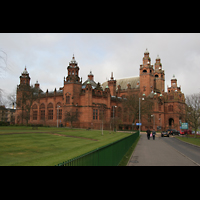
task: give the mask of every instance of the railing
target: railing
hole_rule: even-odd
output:
[[[139,136],[139,131],[136,132],[127,137],[117,141],[104,146],[74,158],[64,162],[57,165],[55,166],[115,166],[119,165],[120,162],[123,157],[135,141]]]

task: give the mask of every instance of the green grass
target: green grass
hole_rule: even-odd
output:
[[[176,136],[176,138],[182,141],[190,143],[195,145],[200,146],[200,138],[186,137],[184,137]]]
[[[116,132],[104,131],[104,136],[101,135],[101,131],[95,130],[85,131],[87,130],[80,129],[52,128],[38,127],[38,130],[34,130],[30,127],[0,127],[0,166],[49,166],[56,165],[62,162],[80,155],[120,139],[128,136],[130,133],[121,133]],[[65,135],[72,136],[83,137],[81,138],[77,138],[54,135],[53,134]],[[93,141],[88,139],[95,139],[99,141]]]

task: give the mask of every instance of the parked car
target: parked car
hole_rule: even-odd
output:
[[[192,130],[180,130],[180,134],[183,135],[192,134]]]
[[[169,137],[169,131],[162,131],[161,133],[161,137],[166,137],[164,136]]]
[[[192,131],[192,134],[195,134],[195,131]],[[196,133],[197,135],[200,134],[198,131]]]
[[[180,133],[180,132],[174,129],[169,129],[167,130],[170,136],[171,135],[179,135]]]

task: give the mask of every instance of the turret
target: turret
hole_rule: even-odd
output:
[[[144,51],[143,64],[140,65],[140,90],[142,94],[144,93],[147,97],[152,91],[153,89],[154,91],[154,78],[153,74],[154,72],[153,65],[151,65],[151,58],[149,57],[149,53],[147,49],[146,49],[145,53]]]
[[[113,73],[112,71],[111,74],[111,78],[108,82],[108,86],[110,90],[111,96],[116,96],[116,80],[114,80]]]
[[[154,89],[158,91],[157,92],[163,93],[165,90],[165,74],[163,68],[162,70],[162,65],[160,61],[161,60],[158,54],[157,56],[155,65],[154,78]]]
[[[20,83],[19,87],[30,86],[30,79],[29,74],[26,68],[26,65],[25,68],[20,77]]]

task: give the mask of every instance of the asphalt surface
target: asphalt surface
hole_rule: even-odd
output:
[[[147,139],[146,133],[141,133],[141,136],[133,153],[127,165],[128,166],[200,166],[200,148],[185,143],[173,137],[160,137],[160,134],[157,134],[155,140],[152,139],[154,138]]]

